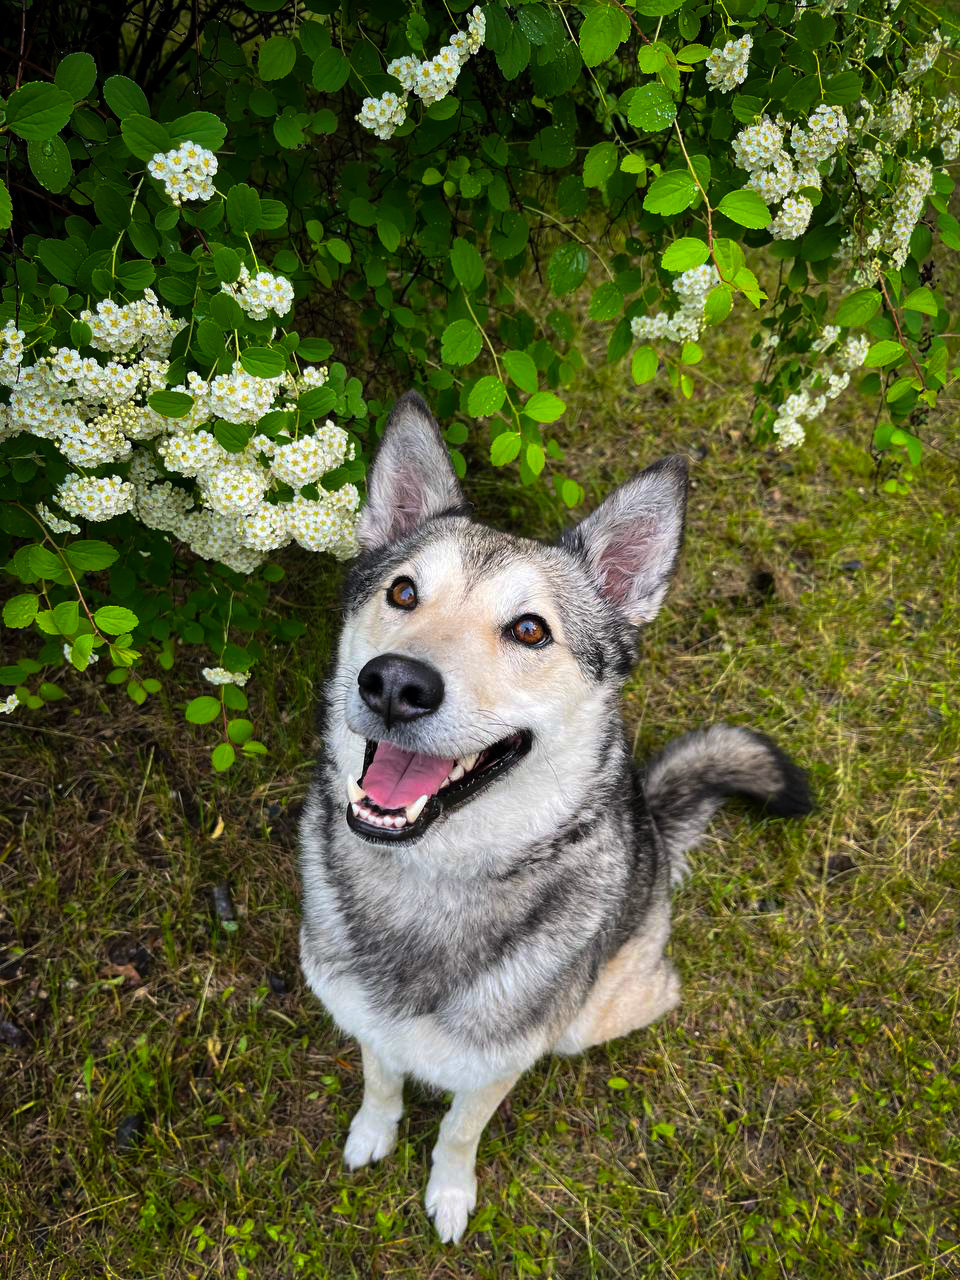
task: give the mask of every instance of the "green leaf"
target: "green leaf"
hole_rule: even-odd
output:
[[[661,266],[672,272],[682,272],[699,266],[705,263],[711,254],[707,243],[695,237],[681,237],[670,244],[664,252],[661,258]]]
[[[224,704],[229,710],[241,711],[247,709],[248,705],[248,700],[246,695],[240,687],[230,684],[222,687],[222,695]]]
[[[573,508],[582,501],[584,494],[582,487],[570,478],[564,478],[560,486],[560,493],[561,499],[568,508]]]
[[[188,393],[166,390],[152,392],[148,398],[148,406],[162,416],[167,418],[178,419],[187,416],[191,411],[194,405],[194,397]]]
[[[237,718],[229,721],[227,729],[228,736],[231,741],[237,744],[242,744],[247,741],[252,737],[254,726],[250,720],[242,718]]]
[[[842,300],[838,308],[835,319],[837,324],[844,327],[858,327],[867,324],[879,310],[882,302],[881,294],[874,289],[864,288],[852,293]]]
[[[117,279],[124,290],[130,292],[137,292],[145,290],[154,282],[156,274],[153,264],[144,259],[121,262],[117,267],[116,272]]]
[[[482,257],[474,245],[458,236],[453,242],[450,252],[450,262],[456,278],[466,292],[472,292],[482,284],[485,278],[485,271]]]
[[[242,260],[240,256],[233,248],[221,246],[213,250],[213,266],[218,279],[222,283],[232,283],[238,279],[242,265]]]
[[[68,122],[73,111],[74,101],[72,95],[53,84],[42,82],[28,82],[10,95],[6,105],[6,126],[25,141],[42,141],[54,138]]]
[[[654,81],[641,86],[631,97],[628,112],[628,122],[636,128],[648,132],[658,132],[670,126],[676,118],[677,106],[667,89],[660,82]]]
[[[757,192],[745,189],[728,193],[719,203],[717,210],[739,225],[753,229],[758,229],[768,226],[773,219],[769,209]]]
[[[146,115],[131,114],[124,117],[121,122],[121,133],[125,144],[131,155],[147,163],[155,154],[166,152],[171,149],[171,140],[166,128]]]
[[[620,162],[620,168],[622,172],[641,175],[646,172],[646,159],[641,155],[631,153],[624,156]]]
[[[205,111],[194,111],[165,124],[172,144],[177,145],[190,141],[209,150],[216,151],[222,147],[226,137],[227,129],[223,121],[215,114]]]
[[[60,193],[68,187],[73,175],[72,161],[66,143],[58,136],[44,141],[30,141],[27,148],[28,160],[32,172],[43,187],[54,193]]]
[[[96,610],[93,616],[96,626],[102,631],[111,635],[125,635],[138,625],[139,619],[137,615],[129,609],[121,606],[105,605]]]
[[[211,761],[214,768],[217,772],[224,772],[230,768],[235,762],[236,756],[235,748],[230,742],[225,743],[220,743],[213,751],[211,755]]]
[[[208,695],[203,695],[190,700],[185,709],[185,717],[188,722],[200,725],[210,723],[220,714],[221,706],[220,700]]]
[[[122,120],[131,115],[136,114],[144,116],[150,116],[149,103],[141,88],[128,78],[121,75],[115,75],[108,78],[103,84],[103,97],[107,104],[117,117]]]
[[[603,141],[592,146],[585,157],[583,168],[583,186],[603,188],[617,170],[617,147],[613,142]]]
[[[655,377],[659,367],[659,357],[656,351],[649,345],[645,345],[638,348],[634,353],[631,360],[631,373],[634,381],[638,386],[650,381]]]
[[[538,376],[536,364],[531,356],[525,352],[519,351],[507,351],[502,358],[502,362],[508,374],[514,383],[522,390],[529,393],[536,392],[538,385]]]
[[[311,421],[329,412],[335,407],[337,400],[337,393],[330,385],[311,389],[302,394],[297,401],[297,408],[303,421]]]
[[[46,702],[50,702],[62,700],[68,695],[58,686],[48,682],[42,682],[38,691],[41,698]]]
[[[941,212],[938,217],[938,225],[944,244],[955,251],[960,251],[960,221],[948,212]]]
[[[626,1091],[629,1087],[629,1082],[623,1077],[616,1076],[608,1079],[607,1083],[609,1088],[616,1091]]]
[[[55,580],[62,572],[62,566],[60,558],[42,546],[35,545],[28,548],[28,557],[31,570],[41,578]]]
[[[704,309],[705,324],[715,325],[721,322],[730,313],[733,303],[733,290],[728,284],[721,284],[714,287],[707,297]]]
[[[912,291],[903,302],[903,309],[934,316],[938,315],[938,308],[936,300],[931,290],[925,287],[921,287]]]
[[[468,399],[468,410],[471,415],[478,418],[485,417],[497,412],[503,404],[506,397],[506,389],[500,378],[492,376],[485,376],[480,378],[471,390]]]
[[[663,174],[652,183],[644,199],[643,206],[646,211],[666,216],[681,212],[693,204],[699,193],[695,182],[688,170],[670,170]]]
[[[899,341],[887,340],[882,340],[871,345],[864,363],[864,367],[873,368],[883,367],[897,360],[905,354],[905,349]]]
[[[478,356],[482,346],[482,335],[472,319],[460,319],[454,321],[445,328],[441,340],[441,355],[444,363],[452,365],[468,365]]]
[[[89,665],[94,646],[95,637],[91,632],[77,637],[70,646],[70,663],[78,670],[83,671]]]
[[[67,560],[73,570],[79,572],[97,571],[110,567],[119,558],[119,553],[108,543],[97,540],[81,540],[70,543],[64,551]]]
[[[520,433],[516,431],[507,431],[499,434],[493,439],[491,446],[491,463],[496,466],[504,466],[514,460],[519,454],[522,442]]]
[[[77,630],[79,625],[79,605],[77,600],[66,600],[55,606],[53,610],[53,620],[60,634],[71,637]]]
[[[589,67],[596,66],[610,57],[629,36],[630,32],[629,20],[624,12],[610,4],[598,3],[587,14],[580,28],[578,39],[584,63]]]
[[[297,50],[295,42],[286,36],[276,35],[266,40],[260,48],[257,61],[257,74],[262,81],[272,81],[282,79],[291,72],[296,62]]]
[[[561,297],[574,291],[584,282],[589,265],[589,255],[586,247],[578,242],[569,242],[560,246],[552,253],[548,265],[548,275],[552,291],[556,296]]]
[[[314,88],[321,92],[328,93],[338,92],[346,82],[350,73],[350,64],[339,49],[329,47],[313,63],[312,76]]]
[[[226,201],[228,221],[232,230],[239,235],[258,230],[261,224],[261,203],[259,193],[246,183],[238,183],[228,190]]]
[[[0,230],[7,230],[11,226],[12,220],[12,203],[6,183],[0,180]]]
[[[681,348],[681,362],[686,365],[690,366],[698,364],[703,358],[704,353],[702,348],[698,343],[691,341],[686,341]]]
[[[526,464],[534,475],[538,475],[543,471],[546,456],[542,445],[535,441],[528,443],[525,453]]]
[[[75,52],[66,55],[59,63],[54,74],[54,81],[58,88],[69,94],[75,103],[88,96],[97,79],[97,70],[95,60],[88,52]]]
[[[36,618],[39,605],[39,597],[31,593],[24,593],[12,597],[5,602],[2,615],[4,624],[9,627],[20,629],[30,626]]]
[[[252,347],[244,350],[240,356],[240,364],[247,373],[257,377],[269,379],[282,376],[286,369],[287,363],[283,353],[273,348],[259,347]]]
[[[566,410],[566,403],[552,392],[536,392],[527,400],[523,406],[522,412],[535,421],[541,423],[551,423],[558,420]]]
[[[233,453],[239,453],[243,451],[252,437],[254,430],[252,426],[232,423],[225,421],[217,421],[214,427],[213,433],[219,444],[227,451]]]
[[[593,293],[589,306],[589,315],[594,321],[604,322],[616,319],[621,313],[624,303],[624,296],[620,286],[613,282],[608,281],[598,287]]]
[[[676,53],[677,61],[682,64],[692,65],[705,60],[709,57],[711,50],[709,47],[702,44],[695,43],[682,46]]]

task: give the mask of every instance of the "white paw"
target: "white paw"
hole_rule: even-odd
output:
[[[458,1243],[466,1230],[470,1215],[476,1204],[476,1184],[475,1179],[471,1190],[459,1186],[434,1184],[432,1178],[427,1189],[425,1202],[427,1211],[434,1222],[440,1241]]]
[[[398,1128],[397,1122],[387,1117],[367,1114],[361,1108],[352,1120],[343,1155],[344,1162],[349,1169],[353,1170],[382,1159],[390,1153],[396,1145]]]

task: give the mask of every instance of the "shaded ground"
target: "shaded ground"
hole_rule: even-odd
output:
[[[307,557],[286,562],[308,638],[259,667],[248,692],[269,726],[270,757],[214,781],[202,731],[183,725],[180,707],[200,689],[187,681],[138,710],[119,692],[76,676],[77,700],[0,727],[0,778],[6,799],[0,829],[0,1275],[12,1277],[495,1277],[941,1277],[960,1276],[958,856],[960,482],[955,464],[931,453],[911,497],[876,496],[860,445],[873,412],[851,396],[836,419],[798,453],[758,452],[744,441],[746,357],[732,346],[714,354],[694,403],[626,389],[608,373],[582,377],[566,437],[578,476],[595,492],[662,453],[683,449],[695,462],[687,549],[680,578],[661,617],[650,629],[624,707],[639,759],[685,729],[720,717],[766,729],[813,769],[821,807],[804,825],[764,823],[731,811],[716,821],[677,900],[674,953],[686,987],[683,1006],[657,1026],[576,1060],[547,1061],[520,1083],[481,1143],[481,1205],[460,1251],[436,1244],[421,1205],[428,1154],[443,1105],[413,1089],[398,1152],[385,1166],[348,1176],[337,1157],[360,1092],[359,1053],[334,1033],[296,972],[295,817],[310,770],[311,706],[337,617],[333,591]],[[556,517],[534,495],[509,491],[480,463],[470,491],[514,528],[543,532]],[[211,890],[229,885],[234,921],[217,918]]]

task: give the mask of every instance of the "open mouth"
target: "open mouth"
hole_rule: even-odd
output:
[[[361,779],[348,778],[346,819],[350,828],[365,838],[377,842],[395,842],[418,838],[442,815],[461,805],[509,771],[530,750],[532,735],[527,731],[519,731],[473,754],[458,758],[441,758],[404,750],[389,742],[368,740]]]

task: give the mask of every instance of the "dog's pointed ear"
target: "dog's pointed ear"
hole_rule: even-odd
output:
[[[600,591],[636,625],[651,621],[657,614],[669,587],[683,539],[687,489],[687,462],[681,455],[671,456],[651,466],[627,484],[616,490],[600,507],[563,538],[562,544],[582,555]]]
[[[368,498],[358,524],[358,540],[361,548],[368,550],[380,548],[402,537],[432,516],[463,504],[463,498],[450,457],[428,406],[416,392],[410,391],[399,398],[389,418],[382,442],[368,476]]]

